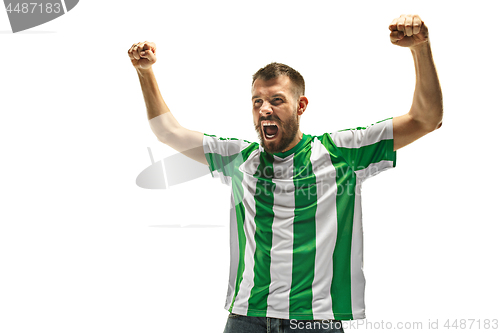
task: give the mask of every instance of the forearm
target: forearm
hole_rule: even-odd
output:
[[[159,87],[154,74],[152,68],[145,70],[137,70],[147,110],[147,114],[150,126],[152,130],[159,140],[163,142],[173,133],[181,127],[180,125],[171,113],[168,107],[164,101],[160,92]]]
[[[166,144],[172,148],[195,160],[204,164],[207,164],[202,145],[203,143],[203,133],[189,130],[181,126],[172,114],[163,99],[153,72],[151,68],[144,70],[137,70],[139,77],[147,109],[149,124],[153,132],[159,141]]]
[[[437,73],[432,56],[429,40],[411,49],[415,65],[416,75],[416,83],[413,101],[410,111],[412,118],[422,124],[431,131],[440,127],[443,115],[443,108],[442,93]]]
[[[148,70],[137,70],[147,110],[148,120],[167,112],[171,112],[170,111],[163,99],[160,92],[155,76],[151,66]]]

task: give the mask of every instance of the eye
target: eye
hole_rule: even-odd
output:
[[[262,100],[261,99],[257,99],[255,100],[254,101],[254,105],[257,105],[262,103]]]
[[[273,104],[279,104],[283,103],[283,99],[281,98],[274,98],[273,100]]]

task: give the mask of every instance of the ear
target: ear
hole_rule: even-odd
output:
[[[298,115],[302,115],[305,111],[307,107],[308,103],[308,99],[304,96],[301,96],[298,101],[298,106],[297,113]]]

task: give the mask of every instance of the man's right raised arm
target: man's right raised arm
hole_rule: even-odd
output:
[[[147,110],[147,113],[150,126],[160,142],[164,143],[185,155],[208,166],[203,149],[203,133],[187,129],[181,126],[172,114],[164,101],[162,97],[154,74],[151,66],[156,62],[156,46],[154,42],[147,42],[136,43],[129,49],[128,53],[132,63],[138,74]]]

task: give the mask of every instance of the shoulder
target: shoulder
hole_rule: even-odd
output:
[[[346,148],[358,148],[377,143],[381,141],[389,140],[393,140],[393,126],[392,117],[390,117],[365,126],[360,126],[352,128],[348,128],[329,133],[329,135],[336,146]]]
[[[221,137],[214,135],[204,133],[203,140],[203,145],[205,153],[218,153],[224,155],[231,155],[241,153],[249,149],[253,151],[259,147],[259,143],[249,141],[247,140],[229,137]]]

